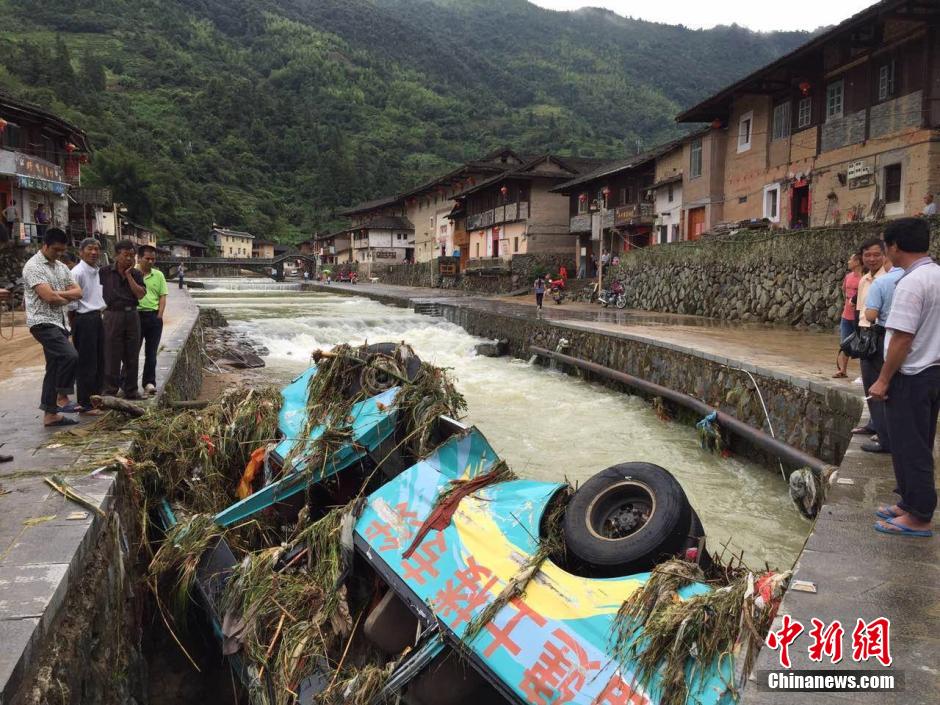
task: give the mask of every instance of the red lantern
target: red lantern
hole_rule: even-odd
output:
[[[8,124],[8,122],[0,117],[0,133],[2,133],[6,128]]]
[[[583,193],[579,195],[578,199],[582,202],[586,202],[588,198],[587,196],[588,195]]]
[[[65,147],[66,151],[70,154],[78,149],[77,146],[72,143],[67,143]]]
[[[807,96],[809,93],[811,88],[811,84],[807,81],[803,81],[798,84],[799,90],[803,96]]]
[[[500,193],[504,196],[506,196],[508,193],[508,187],[504,186],[503,185],[500,189]]]
[[[609,187],[605,186],[602,190],[602,195],[605,197],[609,196],[610,192],[610,191]]]
[[[716,118],[711,122],[711,128],[717,130],[717,129],[721,129],[722,125],[722,121],[720,119]]]

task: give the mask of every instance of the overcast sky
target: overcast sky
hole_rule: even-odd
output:
[[[786,3],[764,2],[750,2],[670,0],[532,0],[536,5],[557,10],[570,10],[582,7],[603,7],[624,16],[671,24],[681,24],[694,28],[707,28],[719,24],[728,25],[736,23],[758,31],[781,30],[812,30],[820,26],[835,24],[873,4],[874,0],[793,0]]]

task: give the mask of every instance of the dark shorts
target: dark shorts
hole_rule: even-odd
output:
[[[840,340],[844,340],[852,334],[855,330],[856,325],[854,320],[848,320],[844,318],[840,318]]]

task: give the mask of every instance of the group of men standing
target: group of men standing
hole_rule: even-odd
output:
[[[99,267],[102,244],[95,238],[84,239],[79,246],[80,261],[71,271],[62,261],[69,240],[62,230],[54,228],[46,232],[40,250],[28,260],[23,270],[26,321],[32,335],[42,345],[46,363],[40,407],[44,412],[44,426],[63,426],[78,423],[66,415],[75,413],[93,415],[101,413],[92,407],[91,397],[98,394],[113,395],[120,393],[127,399],[141,399],[138,380],[147,394],[156,393],[156,357],[162,331],[167,289],[164,274],[154,267],[156,251],[152,246],[135,247],[129,240],[116,243],[114,263]],[[142,380],[139,374],[139,357],[141,346],[146,351]],[[68,398],[77,388],[77,397],[74,403]]]
[[[863,242],[860,254],[867,273],[858,282],[857,301],[860,327],[869,327],[878,344],[874,356],[859,360],[871,416],[870,424],[854,429],[856,433],[874,434],[874,439],[861,445],[864,451],[891,453],[899,501],[892,505],[878,507],[876,528],[879,532],[919,537],[932,536],[932,520],[937,504],[933,450],[940,410],[940,266],[928,255],[930,235],[928,223],[923,218],[903,218],[887,224],[882,238]]]

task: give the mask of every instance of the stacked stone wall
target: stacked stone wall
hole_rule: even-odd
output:
[[[504,294],[529,286],[538,274],[543,273],[557,274],[561,266],[566,266],[571,277],[576,271],[573,257],[567,254],[548,253],[514,255],[510,261],[508,270],[496,270],[468,271],[454,277],[442,276],[438,274],[437,260],[413,264],[390,265],[373,268],[373,276],[378,277],[383,284],[444,288],[490,294]]]
[[[818,228],[790,231],[751,231],[651,247],[626,253],[610,275],[625,282],[629,308],[705,316],[728,320],[756,321],[808,328],[829,328],[838,325],[843,303],[841,285],[846,272],[845,262],[864,240],[881,235],[886,223],[861,223],[829,228]],[[931,218],[931,248],[934,255],[940,255],[940,218]]]

